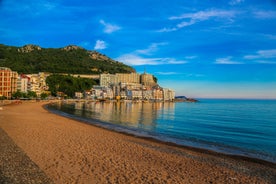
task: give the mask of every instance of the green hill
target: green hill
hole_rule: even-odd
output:
[[[127,73],[136,72],[133,68],[122,63],[117,61],[115,61],[104,55],[98,52],[94,51],[89,51],[77,46],[72,45],[62,48],[42,48],[38,46],[34,45],[26,45],[22,47],[7,46],[0,43],[0,67],[8,67],[15,71],[19,73],[36,73],[40,72],[63,73],[78,74],[82,74],[119,73]]]

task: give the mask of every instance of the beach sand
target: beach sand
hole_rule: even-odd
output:
[[[276,168],[275,164],[253,161],[249,159],[236,158],[215,153],[171,145],[115,132],[56,115],[44,109],[42,105],[50,102],[23,102],[25,103],[4,106],[0,112],[0,126],[15,143],[54,183],[201,183],[276,183]],[[7,150],[0,150],[1,154]]]

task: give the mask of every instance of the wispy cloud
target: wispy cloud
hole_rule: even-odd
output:
[[[255,63],[266,64],[276,64],[276,61],[272,61],[262,60],[256,60]]]
[[[103,20],[100,20],[100,25],[101,23],[104,27],[104,32],[109,34],[119,30],[122,28],[117,25],[108,23]]]
[[[131,54],[133,53],[129,54],[125,54],[115,59],[126,64],[133,65],[131,66],[142,65],[155,65],[172,64],[183,64],[188,63],[185,61],[177,60],[174,58],[148,58],[140,56],[136,54]]]
[[[276,17],[276,11],[258,10],[260,11],[257,11],[253,12],[253,13],[256,18],[263,19],[275,19]]]
[[[276,40],[276,35],[270,34],[260,34],[263,36],[268,39],[272,40]]]
[[[228,3],[233,6],[233,5],[237,5],[245,1],[243,0],[232,0]]]
[[[159,46],[163,46],[168,44],[169,43],[162,42],[160,43],[153,43],[148,46],[148,48],[139,50],[136,50],[135,52],[140,54],[151,55],[151,54],[159,49]]]
[[[161,75],[178,75],[181,73],[175,72],[155,72],[156,74]]]
[[[205,77],[205,75],[203,74],[191,73],[185,74],[186,77],[192,77],[195,78],[193,77],[198,78]]]
[[[218,17],[222,18],[227,17],[227,18],[232,17],[237,13],[235,11],[223,10],[207,10],[205,11],[201,11],[193,13],[186,13],[179,16],[173,16],[168,19],[171,20],[188,19],[199,21],[207,20],[213,17]]]
[[[272,49],[270,50],[260,50],[255,53],[256,54],[250,55],[245,55],[244,58],[247,59],[269,59],[276,58],[276,49]]]
[[[101,40],[97,40],[95,45],[94,48],[96,50],[102,50],[107,48],[107,45],[105,41]]]
[[[233,61],[231,56],[229,56],[225,58],[220,58],[216,59],[215,65],[216,64],[244,64],[242,62],[234,61]]]
[[[231,20],[232,22],[232,18],[236,16],[238,12],[234,11],[226,10],[208,10],[204,11],[200,11],[193,13],[186,13],[179,16],[175,16],[169,17],[169,20],[181,20],[185,19],[186,20],[179,23],[175,25],[177,26],[170,28],[164,28],[160,30],[157,31],[160,32],[167,32],[176,31],[182,28],[204,21],[212,19],[221,19],[226,20],[224,19]]]
[[[125,54],[115,59],[126,64],[132,65],[136,66],[134,65],[158,65],[160,60],[160,58],[144,58],[140,56],[133,54]]]
[[[146,49],[139,49],[134,51],[130,53],[119,56],[116,60],[123,62],[126,64],[133,65],[154,65],[173,64],[184,64],[188,62],[184,60],[178,60],[174,58],[166,57],[165,58],[159,57],[149,57],[152,56],[157,51],[158,51],[160,46],[163,46],[169,44],[165,42],[161,42],[159,43],[153,43],[149,45]]]

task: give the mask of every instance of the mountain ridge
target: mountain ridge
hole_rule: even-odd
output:
[[[31,73],[46,72],[57,73],[80,74],[89,74],[112,73],[110,74],[119,73],[127,73],[136,72],[135,69],[118,61],[116,61],[101,53],[96,51],[87,50],[79,46],[74,45],[70,45],[60,48],[43,48],[37,45],[32,44],[28,44],[21,47],[11,46],[0,44],[0,67],[8,67],[15,71],[19,73]]]

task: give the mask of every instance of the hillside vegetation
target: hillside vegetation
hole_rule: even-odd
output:
[[[15,71],[19,73],[36,73],[40,72],[63,73],[78,74],[82,74],[119,73],[127,73],[136,72],[133,68],[122,63],[117,61],[115,61],[104,55],[98,52],[94,51],[89,51],[77,46],[70,45],[66,47],[62,48],[42,48],[38,46],[34,45],[26,45],[22,47],[7,46],[0,43],[0,67],[8,67]]]

